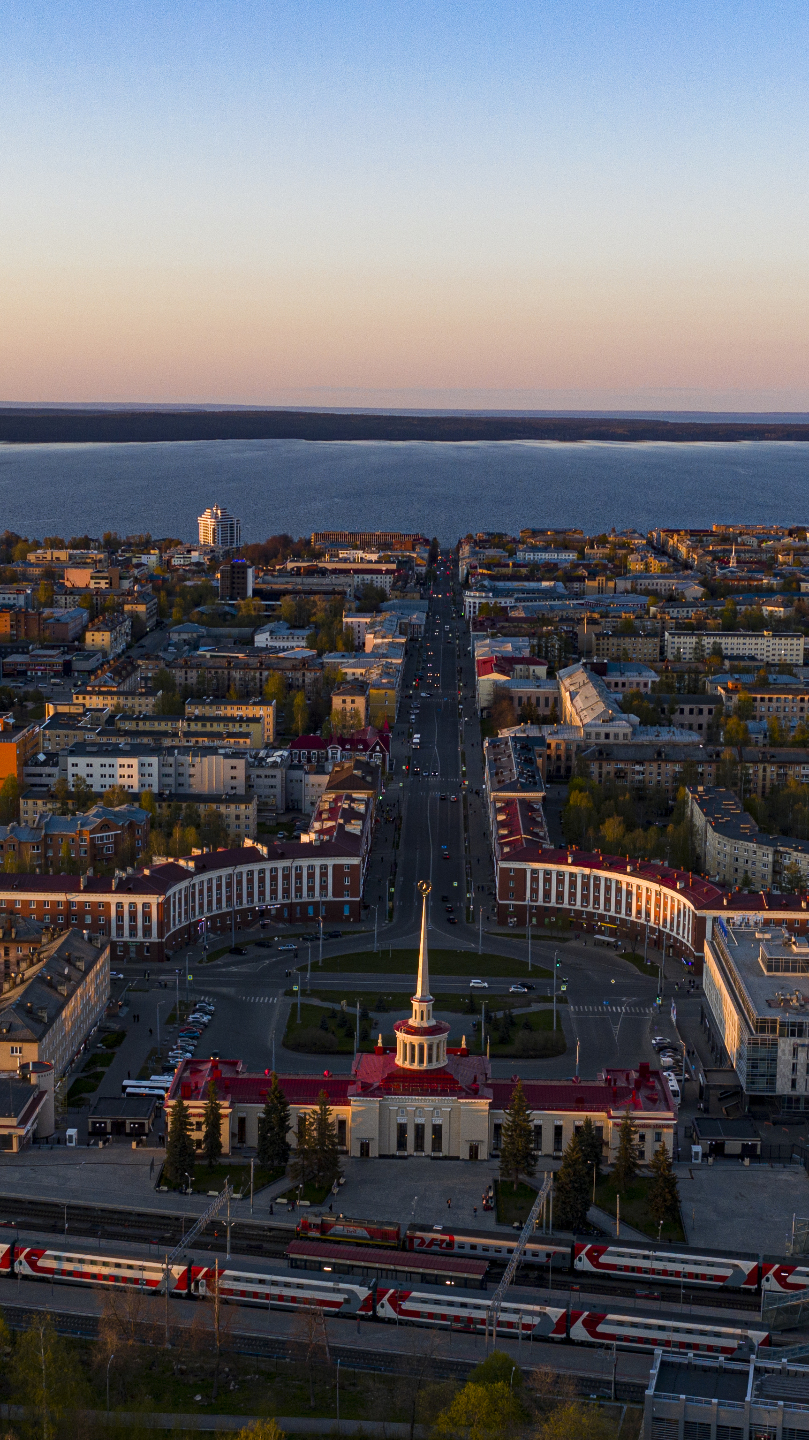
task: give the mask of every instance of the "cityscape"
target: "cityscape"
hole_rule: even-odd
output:
[[[240,519],[215,502],[198,515],[196,543],[142,536],[2,536],[2,994],[0,1012],[1,1272],[17,1276],[16,1301],[39,1309],[38,1282],[67,1281],[88,1327],[110,1315],[99,1283],[174,1296],[171,1323],[205,1297],[263,1305],[269,1347],[299,1343],[298,1304],[425,1329],[445,1323],[471,1364],[543,1341],[542,1361],[574,1388],[608,1354],[604,1398],[650,1417],[672,1347],[711,1369],[717,1355],[747,1371],[770,1346],[797,1346],[808,1284],[800,1197],[809,1164],[809,1035],[800,978],[809,968],[809,685],[804,653],[809,613],[809,531],[758,524],[586,535],[579,529],[467,534],[451,546],[415,532],[326,531],[243,544]]]
[[[0,1440],[198,1440],[809,1440],[809,202],[809,7],[804,3],[415,0],[11,1],[0,20]]]

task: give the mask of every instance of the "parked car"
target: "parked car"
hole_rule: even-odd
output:
[[[230,946],[229,953],[241,956],[244,956],[247,952],[245,948],[238,945]]]
[[[660,1035],[655,1035],[651,1041],[652,1045],[655,1050],[671,1049],[672,1045],[671,1040],[664,1036]]]
[[[278,946],[278,950],[284,952],[293,952],[297,953],[297,945],[290,943]]]
[[[342,938],[342,930],[333,930],[326,932],[325,937],[327,939],[337,939]]]
[[[268,949],[273,948],[274,943],[272,938],[260,938],[253,943],[259,948],[264,948]]]
[[[659,1055],[659,1059],[665,1074],[665,1070],[672,1067],[676,1062],[676,1058],[672,1052],[668,1051],[662,1051]]]

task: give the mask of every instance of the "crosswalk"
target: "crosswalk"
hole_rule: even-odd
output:
[[[268,996],[246,995],[242,994],[234,997],[243,1003],[262,1004],[275,1004],[278,998],[276,995]]]
[[[569,1007],[569,1013],[573,1015],[593,1015],[618,1016],[623,1015],[650,1016],[657,1013],[657,1006],[623,1006],[611,1004],[609,1005],[582,1005]]]

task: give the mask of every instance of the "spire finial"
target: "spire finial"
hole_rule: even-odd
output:
[[[422,911],[419,960],[416,994],[414,998],[426,1000],[430,999],[427,927],[427,903],[432,884],[427,881],[418,881],[418,889],[422,897]]]

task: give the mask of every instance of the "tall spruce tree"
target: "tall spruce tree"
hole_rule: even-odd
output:
[[[314,1147],[315,1180],[319,1185],[330,1186],[339,1178],[341,1171],[337,1143],[337,1138],[331,1110],[326,1092],[322,1089],[318,1097],[318,1107],[312,1116]]]
[[[627,1108],[622,1119],[619,1134],[618,1151],[612,1177],[612,1184],[617,1191],[624,1191],[634,1178],[639,1168],[639,1160],[637,1142],[637,1127],[630,1111]]]
[[[304,1186],[314,1178],[316,1167],[316,1151],[315,1147],[316,1125],[314,1113],[299,1112],[298,1120],[297,1144],[292,1158],[291,1175],[296,1184]]]
[[[515,1190],[520,1173],[531,1177],[537,1168],[533,1148],[533,1136],[530,1118],[521,1081],[518,1081],[512,1093],[511,1099],[502,1127],[500,1159],[500,1173],[503,1178],[512,1178]]]
[[[205,1108],[203,1115],[203,1137],[202,1152],[209,1168],[213,1168],[221,1156],[223,1147],[221,1136],[221,1107],[217,1094],[215,1082],[210,1080],[207,1087]]]
[[[554,1219],[560,1228],[576,1231],[584,1230],[590,1203],[591,1174],[585,1162],[579,1138],[575,1134],[567,1145],[562,1162],[554,1181]]]
[[[271,1076],[271,1082],[258,1123],[258,1158],[261,1165],[273,1168],[287,1165],[290,1153],[290,1144],[288,1138],[290,1119],[289,1105],[278,1081],[277,1075],[274,1071]]]
[[[584,1162],[592,1184],[593,1172],[597,1178],[600,1173],[602,1158],[602,1140],[596,1133],[596,1129],[591,1117],[587,1116],[578,1132],[578,1140]]]
[[[651,1165],[652,1177],[648,1192],[648,1203],[655,1220],[660,1223],[669,1220],[677,1221],[679,1206],[679,1195],[677,1178],[673,1171],[669,1152],[662,1142],[652,1156]]]
[[[172,1104],[169,1129],[166,1146],[166,1154],[162,1177],[170,1186],[180,1187],[185,1185],[187,1175],[193,1178],[195,1163],[195,1147],[191,1132],[191,1126],[188,1108],[180,1098]]]

